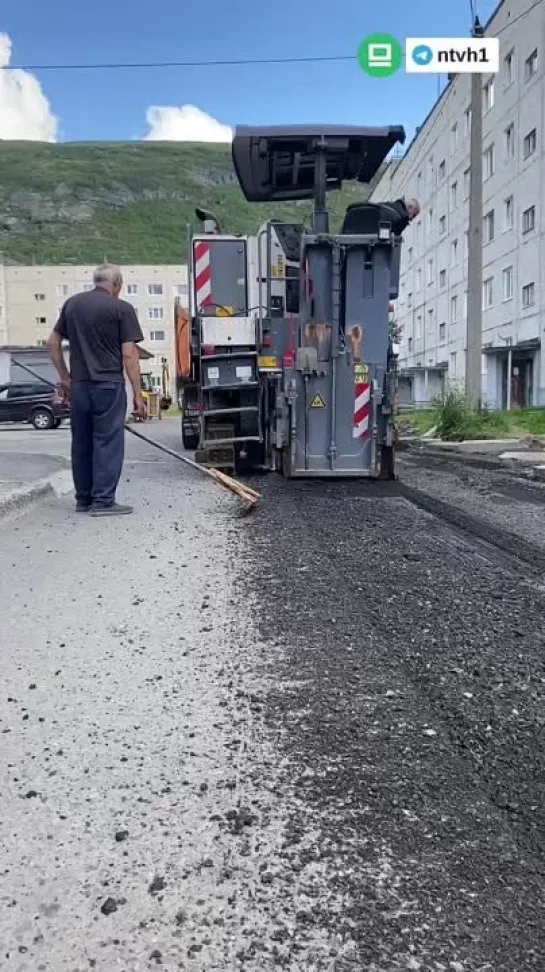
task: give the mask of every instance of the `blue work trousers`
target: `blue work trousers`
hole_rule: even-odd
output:
[[[111,506],[115,501],[116,490],[121,476],[124,460],[125,434],[124,430],[127,408],[127,396],[124,382],[100,382],[83,381],[72,383],[71,394],[72,468],[77,505],[97,508]]]

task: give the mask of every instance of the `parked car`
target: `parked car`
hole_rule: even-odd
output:
[[[15,422],[31,423],[37,431],[58,428],[63,420],[69,416],[69,408],[63,403],[61,398],[56,391],[43,384],[8,384],[0,385],[0,423]]]

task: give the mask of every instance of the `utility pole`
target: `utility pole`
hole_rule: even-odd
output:
[[[512,374],[512,347],[513,341],[512,337],[507,338],[508,346],[507,378],[507,386],[506,407],[507,411],[511,411],[511,400],[512,394],[511,390]]]
[[[482,73],[471,73],[471,86],[470,171],[467,293],[466,385],[466,395],[475,407],[480,407],[482,394],[481,370],[482,346],[482,306],[483,300],[482,285],[482,230],[483,208],[483,147],[482,143],[483,107]],[[484,30],[476,16],[473,27],[473,38],[484,37]]]

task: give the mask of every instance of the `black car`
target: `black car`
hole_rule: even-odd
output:
[[[62,419],[69,417],[69,409],[55,390],[44,384],[8,384],[0,385],[0,423],[14,422],[21,423],[29,423],[39,430],[46,430],[60,427]]]

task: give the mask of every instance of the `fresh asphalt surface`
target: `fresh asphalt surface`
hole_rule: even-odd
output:
[[[251,517],[239,519],[237,499],[164,455],[132,441],[120,498],[135,502],[135,516],[101,522],[73,514],[70,497],[54,500],[0,523],[2,641],[0,865],[0,968],[28,972],[132,971],[153,969],[319,972],[524,972],[545,967],[543,590],[513,570],[500,568],[441,521],[418,510],[390,488],[291,483],[273,475],[259,480],[263,503]],[[434,485],[462,503],[475,488],[448,470]],[[177,448],[177,421],[146,428]],[[402,473],[409,479],[422,475],[407,462]],[[483,516],[499,504],[483,499]],[[521,500],[519,520],[531,515]]]

